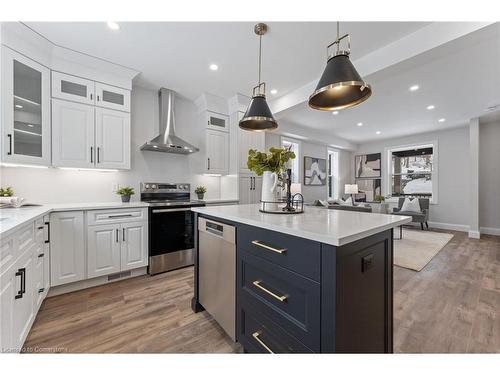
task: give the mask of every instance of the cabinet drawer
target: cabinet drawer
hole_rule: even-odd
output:
[[[87,211],[87,221],[88,225],[94,225],[107,224],[128,222],[141,221],[147,221],[147,208],[142,208],[137,208],[124,209],[102,210],[95,210]]]
[[[297,340],[274,322],[250,307],[250,305],[240,305],[239,316],[238,339],[247,352],[254,353],[313,353],[310,349]]]
[[[95,101],[94,94],[94,82],[86,79],[55,71],[52,71],[52,97],[93,105]]]
[[[242,249],[254,255],[272,262],[283,267],[291,270],[316,281],[320,281],[320,244],[316,242],[297,237],[259,228],[242,225],[238,227],[237,236],[237,243],[238,249]]]
[[[288,332],[312,349],[320,351],[320,284],[260,258],[255,257],[242,250],[239,254],[238,295],[239,301],[245,301],[258,311],[263,313],[277,322]]]
[[[15,258],[17,253],[16,248],[15,234],[6,237],[2,237],[0,245],[0,273],[7,269],[11,265]]]
[[[43,216],[42,218],[38,218],[35,222],[35,229],[34,227],[35,235],[35,242],[40,245],[44,244],[45,238],[45,224]]]

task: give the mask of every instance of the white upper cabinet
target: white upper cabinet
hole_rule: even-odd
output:
[[[44,165],[50,165],[50,69],[2,45],[2,65],[1,70],[2,78],[1,91],[2,89],[1,118],[2,137],[1,148],[1,158],[2,162]]]
[[[239,156],[238,154],[239,169],[240,173],[253,173],[247,168],[248,152],[251,149],[255,149],[264,153],[265,149],[265,132],[255,132],[243,130],[240,128],[238,128],[238,144]],[[241,120],[244,114],[243,112],[238,112],[238,120]]]
[[[220,174],[225,175],[229,173],[229,134],[225,132],[210,130],[207,129],[206,134],[206,173],[215,174]]]
[[[95,108],[92,106],[56,99],[52,99],[52,157],[54,166],[90,168],[94,166],[95,157],[94,134],[94,117]]]
[[[130,91],[125,89],[120,88],[108,85],[96,81],[95,86],[96,105],[100,107],[108,108],[128,112],[130,112]]]
[[[208,129],[216,130],[220,131],[229,132],[229,116],[210,111],[206,111],[207,130]]]
[[[130,114],[118,111],[101,108],[96,108],[96,124],[95,128],[96,134],[95,138],[96,150],[96,166],[99,168],[110,169],[108,168],[126,169],[130,168]]]
[[[58,98],[86,104],[95,104],[95,99],[94,88],[95,84],[94,81],[58,72],[52,70],[52,97]]]

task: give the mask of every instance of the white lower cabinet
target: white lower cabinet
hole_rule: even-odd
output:
[[[119,226],[110,224],[106,225],[89,226],[87,230],[87,277],[89,278],[96,277],[118,272],[120,271],[120,231]]]
[[[133,223],[121,224],[122,233],[121,256],[121,271],[147,266],[148,264],[148,229],[147,222],[137,222]]]
[[[57,212],[51,214],[50,225],[51,257],[50,255],[51,281],[51,286],[56,286],[85,279],[85,257],[84,215],[83,211],[70,211],[68,212]]]

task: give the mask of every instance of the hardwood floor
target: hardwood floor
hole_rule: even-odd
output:
[[[131,353],[139,352],[154,353],[229,353],[241,351],[241,346],[233,343],[206,312],[194,314],[190,307],[193,285],[193,268],[187,268],[151,277],[143,276],[85,290],[49,298],[45,300],[25,344],[25,349],[44,352]],[[394,301],[394,352],[414,353],[431,352],[445,353],[484,352],[500,352],[500,237],[485,236],[480,240],[469,239],[465,233],[454,232],[454,237],[421,272],[416,272],[395,266]]]
[[[192,312],[190,305],[193,292],[193,267],[190,267],[154,276],[142,276],[84,290],[48,298],[43,303],[25,344],[25,352],[116,353],[228,353],[241,351],[241,346],[233,343],[206,311],[196,314]]]

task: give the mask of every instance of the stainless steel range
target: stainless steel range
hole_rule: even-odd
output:
[[[203,201],[190,200],[190,184],[184,183],[158,183],[144,182],[140,184],[141,194],[141,201],[150,203],[149,212],[149,274],[155,274],[191,265],[194,263],[194,216],[190,209],[192,207],[205,205]]]

